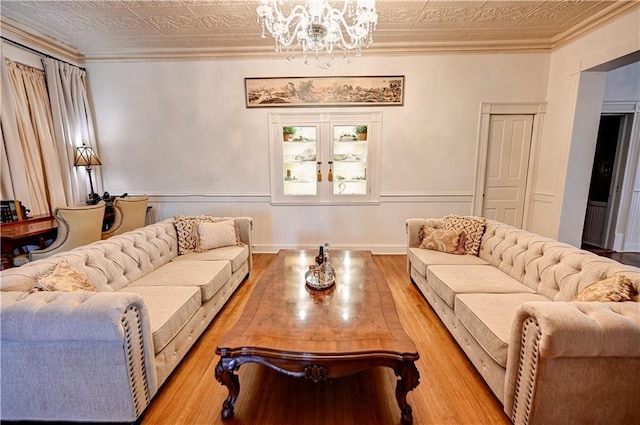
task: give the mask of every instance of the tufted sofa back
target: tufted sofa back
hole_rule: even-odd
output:
[[[5,270],[1,273],[0,286],[1,291],[28,291],[32,288],[38,277],[45,273],[59,261],[63,259],[73,266],[84,272],[99,291],[112,291],[120,289],[168,262],[178,254],[178,248],[176,230],[172,220],[165,220],[133,231],[54,255],[48,258],[28,263],[20,267]]]
[[[479,256],[497,268],[541,294],[554,301],[569,301],[580,291],[591,284],[616,274],[623,274],[631,279],[636,287],[640,287],[640,268],[621,264],[613,260],[593,254],[593,253],[492,220],[487,220],[487,225],[480,247]]]

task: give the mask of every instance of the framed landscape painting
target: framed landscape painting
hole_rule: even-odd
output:
[[[351,76],[347,77],[299,77],[245,78],[246,108],[267,107],[322,107],[345,106],[402,106],[404,101],[404,76]]]

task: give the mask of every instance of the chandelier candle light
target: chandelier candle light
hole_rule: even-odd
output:
[[[314,55],[319,66],[330,67],[335,49],[342,49],[344,59],[348,58],[351,51],[355,51],[355,57],[360,56],[363,47],[368,48],[373,42],[372,32],[376,26],[378,18],[375,6],[376,0],[348,0],[334,3],[343,3],[342,9],[335,8],[326,0],[306,0],[305,4],[296,4],[290,0],[261,0],[261,5],[257,7],[258,22],[262,25],[262,38],[266,38],[266,30],[275,38],[275,52],[286,51],[288,61],[294,59],[294,53],[296,48],[300,47],[306,65],[308,54]],[[285,4],[289,5],[289,14],[285,15],[283,8]]]

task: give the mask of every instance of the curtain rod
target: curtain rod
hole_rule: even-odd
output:
[[[18,47],[29,51],[41,57],[54,59],[59,61],[81,69],[81,70],[86,71],[86,68],[74,64],[37,50],[33,48],[23,44],[7,38],[1,35],[0,38],[4,41],[14,45]]]

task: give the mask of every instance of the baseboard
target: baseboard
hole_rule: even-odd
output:
[[[618,233],[616,232],[614,236],[613,246],[612,249],[617,252],[623,251],[622,250],[624,239],[624,234],[622,233]]]
[[[627,243],[623,245],[622,252],[640,252],[640,243],[635,242],[637,243]]]

